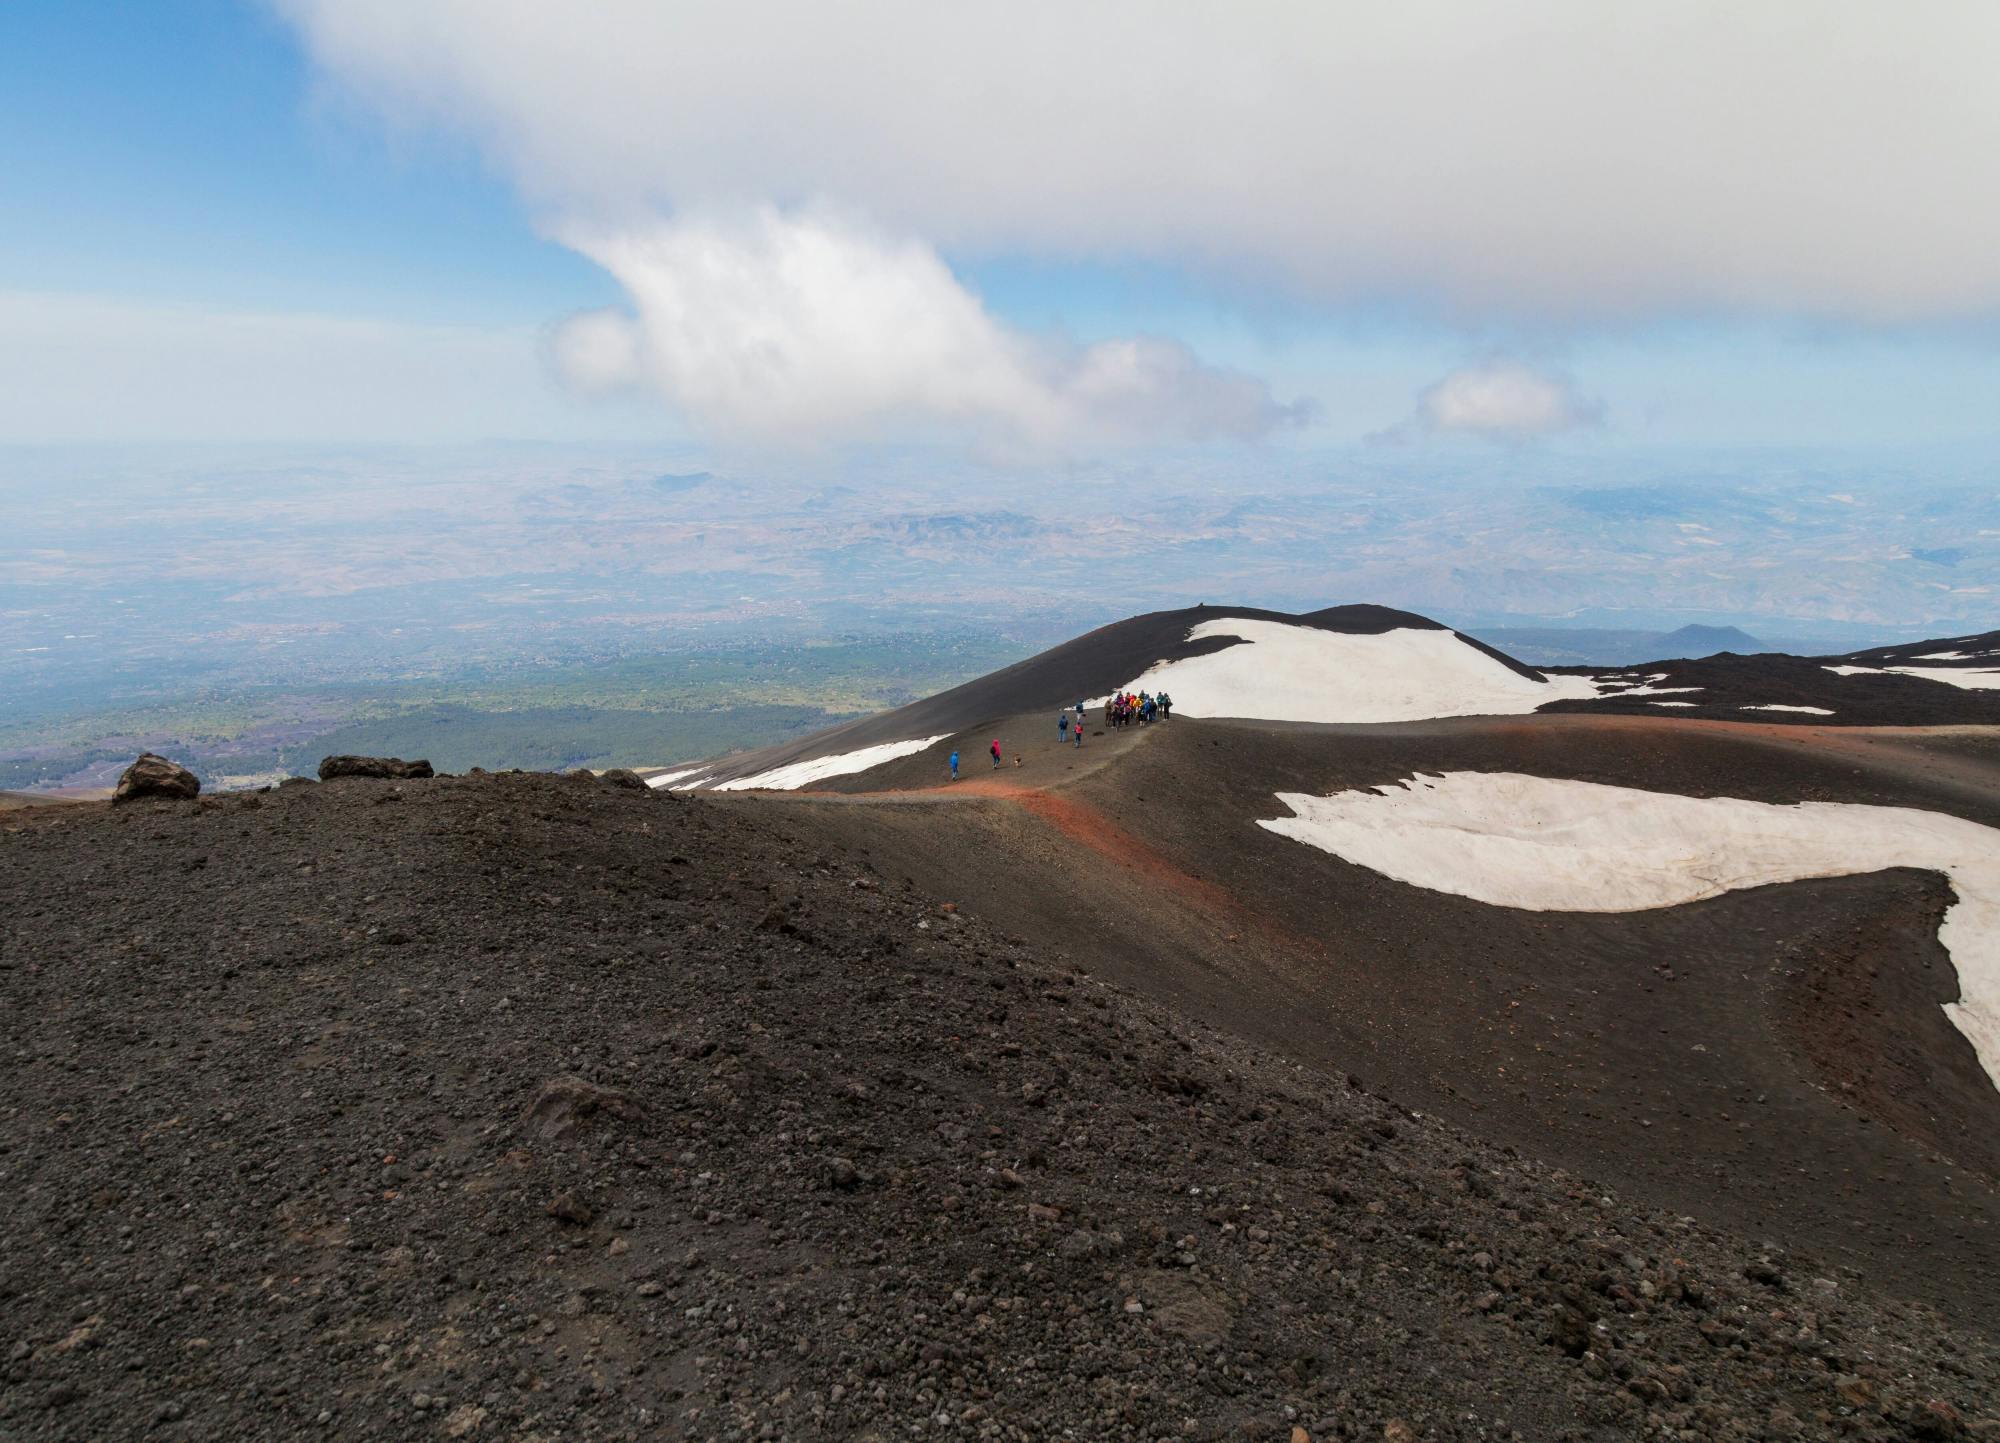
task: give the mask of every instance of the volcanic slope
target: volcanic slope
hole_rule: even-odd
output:
[[[1611,1181],[1625,1157],[1570,1171],[1548,1161],[1573,1135],[1546,1136],[1477,1079],[1491,1061],[1532,1055],[1517,1026],[1574,1053],[1592,1017],[1538,953],[1568,954],[1603,989],[1658,938],[1625,938],[1585,961],[1561,928],[1519,939],[1489,910],[1386,883],[1253,825],[1278,777],[1330,787],[1401,772],[1408,741],[1179,721],[1108,748],[1040,813],[1016,806],[989,776],[984,801],[666,794],[581,775],[307,783],[260,794],[21,811],[0,822],[0,1183],[9,1202],[0,1265],[0,1436],[23,1439],[554,1438],[1536,1439],[1991,1436],[2000,1368],[1986,1312],[1903,1301],[1897,1277],[1656,1206]],[[1293,959],[1346,988],[1340,1008],[1296,990],[1281,1015],[1370,1059],[1364,1088],[1316,1047],[1274,1052],[1108,980],[1169,962],[1177,936],[1206,939],[1177,966],[1188,991],[1288,986],[1230,955],[1348,912],[1356,932],[1415,931],[1397,953],[1369,957],[1326,935],[1327,957]],[[907,817],[990,880],[1021,863],[1006,817],[1044,827],[1057,853],[1016,885],[1058,884],[1031,915],[1093,972],[997,922],[1013,904],[908,883],[887,834],[865,827],[872,858],[820,829],[836,819]],[[1838,947],[1881,933],[1885,967],[1923,940],[1903,920],[1943,901],[1930,878],[1855,879],[1811,899]],[[1676,769],[1701,760],[1635,734],[1596,749],[1576,719],[1528,719],[1571,764]],[[1466,1054],[1448,1072],[1494,1099],[1462,1129],[1420,1105],[1451,1032]],[[1749,959],[1702,953],[1683,986],[1733,1066],[1716,974]],[[1095,873],[1176,902],[1100,930]],[[1415,732],[1429,750],[1536,752],[1460,723]],[[1521,1086],[1581,1103],[1590,1082],[1546,1061]],[[1745,1095],[1740,1167],[1782,1130]],[[1386,1054],[1435,1033],[1403,1096]],[[1915,1190],[1899,1226],[1937,1226],[1931,1192]],[[1828,1128],[1773,1080],[1775,1113]],[[1365,974],[1399,961],[1420,974],[1372,989]],[[1297,895],[1323,886],[1347,899],[1330,912]],[[1959,1266],[1977,1276],[1986,1254],[1960,1241]]]
[[[849,759],[872,764],[845,772],[830,741],[797,824],[873,853],[915,881],[1210,1022],[1329,1068],[1386,1077],[1403,1095],[1661,1202],[1825,1249],[1902,1289],[1990,1313],[1984,1279],[2000,1267],[1994,1187],[2000,1176],[2000,782],[1991,727],[1859,728],[1855,719],[1986,715],[1997,694],[1891,668],[1981,667],[2000,638],[1965,637],[1837,659],[1715,657],[1699,684],[1650,671],[1568,678],[1601,698],[1543,702],[1545,684],[1419,617],[1368,609],[1369,631],[1324,635],[1294,617],[1170,613],[1092,634],[1089,663],[1175,693],[1175,719],[1150,729],[1093,729],[1082,750],[1063,746],[1051,709],[994,719],[1007,694],[993,677],[925,716],[923,726],[971,725]],[[1484,709],[1433,685],[1440,676],[1517,715],[1340,727],[1219,720],[1206,713],[1344,718]],[[1805,674],[1815,699],[1861,687],[1874,699],[1834,724],[1826,707],[1743,698],[1783,696],[1787,669]],[[1527,822],[1437,807],[1494,786],[1513,789]],[[1315,844],[1298,812],[1337,810],[1349,844]],[[1566,881],[1569,891],[1510,906],[1507,877]],[[1391,837],[1397,805],[1438,789],[1427,824]],[[788,786],[796,773],[750,764],[729,785]],[[1149,662],[1172,634],[1207,651]],[[943,755],[954,749],[968,779],[944,790]],[[1070,674],[1042,691],[1110,689]],[[1588,785],[1556,805],[1540,782]],[[886,735],[910,734],[913,718],[876,718]],[[1523,715],[1626,708],[1636,716]],[[1511,851],[1499,880],[1472,875]],[[1346,650],[1357,637],[1394,651]],[[1400,666],[1431,667],[1413,686]]]
[[[1356,1073],[1411,1104],[1658,1204],[1819,1251],[1883,1286],[1965,1309],[1991,1327],[1998,1315],[1988,1280],[2000,1271],[2000,1096],[1956,1015],[1961,979],[1939,936],[1955,894],[1929,850],[1877,852],[1869,818],[1835,809],[1830,826],[1854,826],[1860,862],[1808,861],[1796,878],[1642,910],[1528,910],[1393,876],[1261,826],[1293,815],[1279,794],[1325,797],[1406,787],[1413,777],[1506,774],[1597,784],[1644,814],[1647,795],[1899,808],[1970,836],[1968,865],[2000,853],[2000,747],[1984,728],[1944,733],[1545,715],[1344,728],[1182,719],[1060,747],[1053,727],[1017,750],[1022,764],[944,787],[921,757],[827,784],[839,793],[765,794],[741,802],[775,809],[806,833],[864,851],[875,865],[1216,1027],[1257,1040],[1330,1074]],[[1989,956],[1960,936],[1966,966]],[[1564,864],[1549,847],[1530,866]]]
[[[1527,711],[1560,695],[1589,695],[1591,688],[1572,679],[1551,685],[1541,673],[1421,615],[1373,605],[1335,606],[1304,615],[1205,605],[1142,615],[1103,627],[1002,670],[906,706],[839,726],[789,744],[664,773],[676,789],[754,784],[788,786],[806,763],[850,757],[849,773],[890,760],[885,749],[937,750],[939,743],[1022,713],[1054,712],[1151,678],[1155,691],[1170,677],[1183,713],[1212,715],[1232,697],[1254,696],[1291,702],[1299,690],[1281,696],[1275,687],[1241,689],[1234,674],[1243,665],[1270,678],[1301,674],[1311,677],[1303,699],[1312,720],[1384,719],[1346,715],[1352,709],[1395,709],[1412,716],[1484,710]],[[1414,683],[1429,682],[1421,698],[1395,699]]]
[[[680,789],[790,789],[867,771],[918,754],[936,772],[954,747],[964,755],[984,753],[998,721],[1043,715],[1120,690],[1167,692],[1178,716],[1328,723],[1378,723],[1560,711],[1624,713],[1812,725],[2000,724],[2000,633],[1839,657],[1715,656],[1614,670],[1536,669],[1425,617],[1385,607],[1352,604],[1300,615],[1214,605],[1152,613],[1110,625],[985,677],[908,705],[771,748],[656,770],[654,784]]]

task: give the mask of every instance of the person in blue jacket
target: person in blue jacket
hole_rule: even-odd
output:
[[[1065,710],[1059,714],[1059,742],[1067,741],[1070,724],[1069,713]]]
[[[949,770],[951,779],[955,781],[959,778],[959,753],[954,748],[949,757]]]

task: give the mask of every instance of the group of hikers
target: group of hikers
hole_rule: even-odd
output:
[[[1105,702],[1106,723],[1115,728],[1167,719],[1171,715],[1172,698],[1164,692],[1154,695],[1142,691],[1116,693]],[[1086,703],[1080,699],[1070,708],[1063,709],[1058,716],[1059,744],[1080,748],[1083,743],[1086,719]],[[998,770],[1002,764],[1002,745],[996,737],[987,748],[992,770]],[[949,776],[954,781],[960,777],[960,753],[955,747],[948,756]]]
[[[1135,723],[1148,724],[1157,719],[1164,720],[1171,715],[1172,701],[1170,695],[1164,692],[1155,695],[1140,691],[1135,693],[1121,692],[1110,698],[1106,706],[1106,717],[1108,724],[1115,728],[1129,726]]]

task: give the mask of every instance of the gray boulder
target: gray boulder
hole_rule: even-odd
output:
[[[147,752],[142,754],[121,775],[111,800],[116,804],[151,797],[190,799],[196,797],[201,789],[199,779],[189,770],[157,754]]]

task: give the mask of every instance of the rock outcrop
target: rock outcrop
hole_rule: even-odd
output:
[[[192,799],[200,793],[200,782],[193,772],[157,754],[147,752],[142,754],[121,775],[112,798],[114,804],[152,797],[179,799]]]
[[[406,761],[402,759],[345,755],[324,757],[317,768],[321,782],[344,777],[358,777],[397,780],[424,779],[435,775],[429,760]]]

